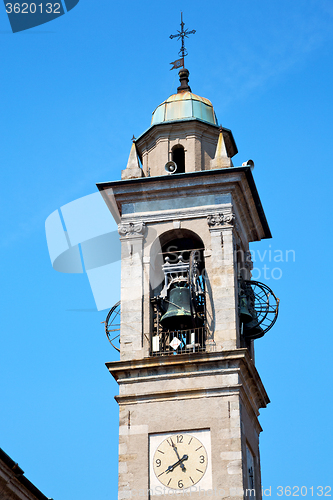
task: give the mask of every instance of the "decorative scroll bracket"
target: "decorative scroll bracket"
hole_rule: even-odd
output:
[[[213,214],[209,214],[207,217],[207,221],[208,225],[211,230],[224,228],[225,227],[231,226],[237,228],[238,225],[235,214],[232,212],[224,213],[220,212],[216,212]]]
[[[129,223],[122,223],[118,225],[118,233],[119,233],[121,237],[125,237],[129,238],[136,237],[143,237],[146,229],[146,224],[143,222],[137,222],[135,223],[131,222]]]

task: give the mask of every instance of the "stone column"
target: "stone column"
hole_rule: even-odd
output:
[[[237,333],[237,320],[236,313],[238,305],[237,296],[237,267],[234,254],[234,234],[235,216],[231,210],[224,212],[220,212],[208,215],[207,220],[211,236],[211,244],[212,254],[210,260],[210,268],[208,272],[208,276],[209,288],[208,292],[209,300],[207,316],[211,315],[210,321],[215,350],[219,351],[224,350],[233,349],[238,347]]]
[[[120,235],[121,245],[121,313],[120,348],[120,356],[121,360],[136,359],[143,357],[143,289],[143,245],[144,233],[146,228],[144,222],[137,222],[135,223],[123,223],[118,226],[118,231]]]

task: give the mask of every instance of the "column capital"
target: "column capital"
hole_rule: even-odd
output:
[[[235,213],[231,211],[226,212],[215,212],[211,214],[207,215],[207,223],[209,227],[210,231],[216,230],[220,230],[226,228],[237,228],[238,225]]]
[[[143,238],[146,228],[146,224],[143,222],[131,222],[127,223],[120,223],[118,226],[118,232],[122,238],[127,238],[139,237]]]

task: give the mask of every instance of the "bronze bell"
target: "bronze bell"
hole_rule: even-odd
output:
[[[245,337],[252,340],[260,338],[264,336],[265,331],[261,328],[256,319],[252,319],[252,321],[244,325],[243,333]]]
[[[161,321],[163,328],[171,330],[183,330],[191,328],[193,325],[193,321],[191,312],[190,299],[190,289],[185,287],[173,287],[168,295],[168,305],[167,312],[161,317]]]
[[[239,301],[240,299],[240,316],[241,322],[245,323],[246,324],[250,323],[253,319],[253,318],[249,311],[248,307],[248,303],[247,299],[245,295],[241,295]]]

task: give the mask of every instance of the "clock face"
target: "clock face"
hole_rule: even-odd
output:
[[[179,433],[168,437],[159,444],[153,456],[153,470],[158,480],[164,485],[172,489],[184,489],[189,488],[199,482],[206,472],[208,461],[208,455],[205,446],[194,436],[188,433],[183,434]]]

